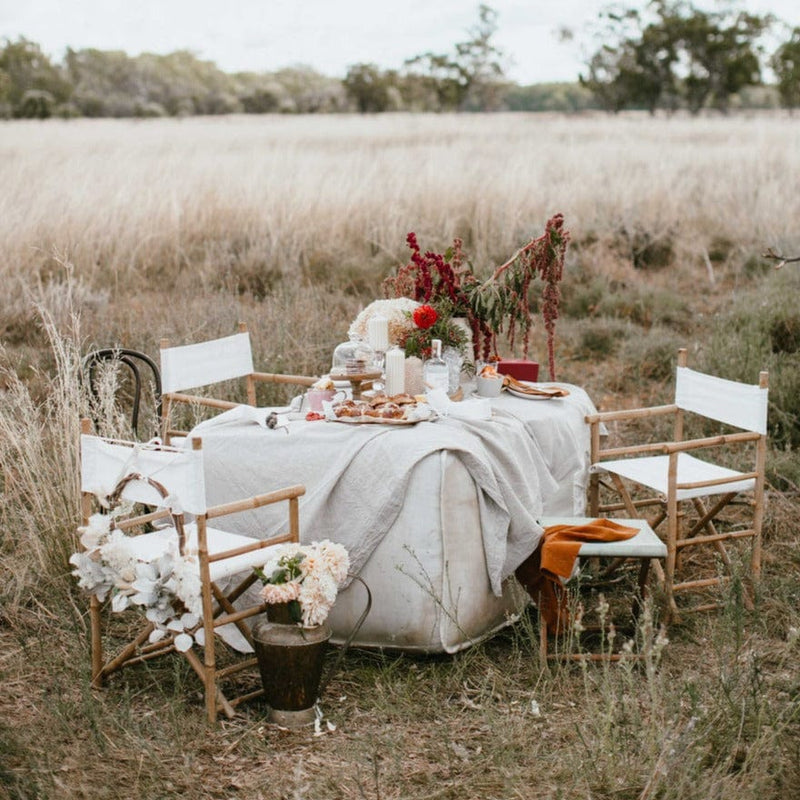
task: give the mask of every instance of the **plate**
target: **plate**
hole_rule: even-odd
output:
[[[530,394],[519,390],[510,385],[505,387],[506,391],[515,396],[523,399],[532,400],[549,400],[562,398],[569,395],[569,391],[563,387],[555,386],[550,387],[546,386],[540,386],[532,382],[518,381],[522,385],[537,389],[541,388],[543,392],[550,389],[559,391],[559,394]]]

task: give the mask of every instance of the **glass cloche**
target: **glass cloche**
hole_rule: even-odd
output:
[[[349,340],[336,346],[333,354],[331,371],[331,375],[360,374],[369,373],[375,371],[375,352],[367,342],[352,335]]]

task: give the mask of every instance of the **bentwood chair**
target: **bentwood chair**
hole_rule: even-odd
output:
[[[169,444],[170,436],[185,435],[185,431],[172,429],[170,418],[174,404],[185,404],[220,410],[226,410],[241,404],[233,401],[195,394],[187,394],[185,390],[194,390],[234,379],[244,380],[248,405],[256,406],[256,382],[268,382],[309,387],[316,381],[317,377],[285,374],[257,372],[254,368],[250,337],[245,324],[239,323],[239,332],[231,336],[182,346],[170,346],[168,339],[162,340],[160,353],[162,386],[162,439]]]
[[[669,616],[676,621],[680,616],[675,594],[695,595],[695,605],[683,606],[680,611],[701,611],[720,607],[722,599],[718,589],[739,574],[732,556],[734,547],[749,544],[749,554],[744,554],[744,570],[753,585],[759,579],[761,567],[761,535],[763,523],[768,396],[768,374],[762,371],[757,386],[703,374],[688,368],[685,348],[678,353],[674,402],[663,406],[597,413],[586,417],[591,429],[590,514],[624,511],[631,517],[638,517],[649,508],[657,510],[649,521],[654,530],[662,529],[668,550],[663,581]],[[614,425],[624,421],[645,424],[664,418],[671,419],[671,439],[609,447],[601,444],[601,425]],[[688,438],[685,432],[690,424],[704,426],[697,438]]]
[[[139,438],[139,423],[143,400],[150,399],[150,404],[145,403],[145,408],[152,411],[158,426],[162,415],[161,398],[161,378],[159,368],[153,359],[143,352],[123,347],[95,349],[82,358],[81,378],[89,390],[90,399],[96,426],[100,421],[100,417],[113,417],[115,412],[105,406],[106,394],[110,395],[110,405],[128,410],[130,415],[130,427],[135,438]],[[114,374],[109,393],[104,392],[104,369],[125,366],[123,374]]]
[[[208,723],[214,724],[220,711],[231,717],[237,704],[264,693],[251,682],[242,692],[242,671],[249,670],[257,676],[256,659],[250,656],[219,669],[217,648],[227,641],[238,651],[253,653],[252,638],[246,619],[267,609],[260,601],[247,604],[243,595],[257,579],[253,567],[261,567],[272,557],[278,543],[299,541],[299,497],[305,493],[303,485],[290,486],[214,507],[206,506],[202,448],[198,438],[186,449],[114,440],[91,435],[89,420],[83,420],[81,440],[82,550],[70,559],[82,587],[90,592],[92,686],[98,687],[118,669],[177,652],[186,659],[203,684]],[[223,517],[283,501],[288,504],[285,532],[263,541],[225,531],[217,526]],[[108,658],[104,653],[104,641],[111,637],[105,617],[107,610],[137,614],[139,620],[132,635]],[[92,506],[99,506],[102,513],[92,514]]]

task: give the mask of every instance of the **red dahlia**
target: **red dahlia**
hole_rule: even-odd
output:
[[[413,315],[413,321],[417,327],[424,330],[433,326],[436,322],[438,318],[437,312],[431,305],[421,305],[414,310]]]

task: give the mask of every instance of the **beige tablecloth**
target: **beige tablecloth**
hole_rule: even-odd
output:
[[[201,429],[206,468],[206,489],[209,503],[217,503],[295,483],[304,483],[308,491],[301,501],[301,536],[304,542],[326,538],[342,542],[350,552],[353,571],[367,580],[374,597],[373,610],[357,640],[359,644],[439,651],[460,649],[505,624],[522,602],[512,585],[514,568],[534,550],[543,531],[537,520],[546,516],[583,514],[589,457],[589,438],[584,416],[595,408],[583,390],[570,385],[570,396],[555,400],[531,400],[504,395],[493,401],[493,419],[469,422],[447,418],[401,427],[298,420],[273,430],[251,422],[220,420]],[[235,531],[254,536],[268,536],[285,525],[286,508],[267,508],[234,516]],[[337,638],[343,638],[359,614],[364,591],[356,584],[341,594],[330,620]]]

